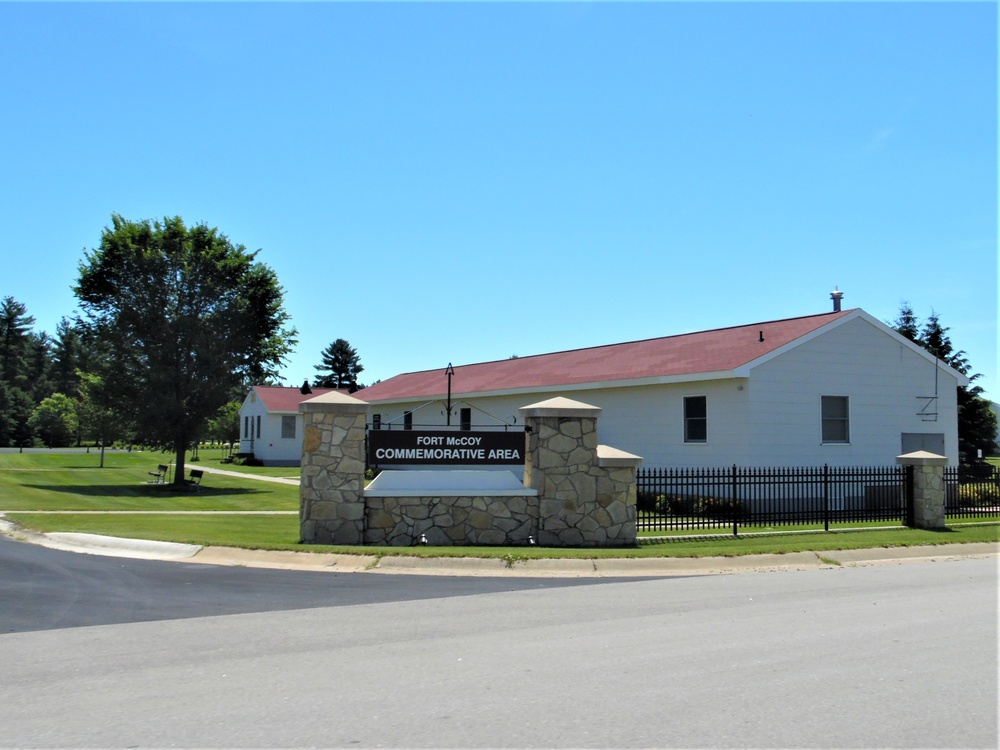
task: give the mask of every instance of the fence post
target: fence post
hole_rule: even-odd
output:
[[[738,490],[737,467],[734,463],[732,470],[732,502],[733,524],[733,535],[738,537]]]
[[[830,492],[829,465],[824,463],[823,475],[824,477],[823,487],[824,507],[824,530],[828,532],[829,530],[830,508]]]
[[[915,465],[903,465],[904,473],[904,522],[906,526],[913,527],[915,520],[914,486],[915,470]]]

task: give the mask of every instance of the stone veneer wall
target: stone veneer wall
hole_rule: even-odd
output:
[[[304,430],[300,503],[300,534],[303,542],[321,544],[411,545],[423,534],[431,545],[495,545],[528,543],[532,535],[539,545],[588,547],[631,545],[637,541],[635,473],[642,459],[597,444],[597,419],[601,409],[560,397],[521,409],[529,430],[524,486],[539,494],[444,493],[420,497],[377,494],[364,489],[366,402],[333,392],[302,403]]]
[[[537,490],[540,496],[538,541],[540,545],[578,547],[631,545],[636,543],[636,471],[642,460],[638,457],[598,445],[597,422],[601,409],[563,398],[558,398],[520,409],[529,430],[524,482],[526,486]]]
[[[913,508],[912,528],[925,529],[942,529],[946,527],[945,515],[946,503],[946,493],[944,477],[944,469],[948,462],[946,457],[924,451],[917,452],[897,456],[897,463],[906,466],[912,466],[914,471],[912,504]]]
[[[299,410],[303,412],[303,448],[300,487],[300,537],[304,543],[362,545],[365,519],[364,483],[365,461],[364,455],[367,403],[341,394],[331,393],[302,403]]]
[[[364,534],[364,544],[395,546],[408,546],[418,543],[422,534],[426,536],[426,543],[433,546],[527,544],[538,525],[538,498],[529,496],[493,496],[395,497],[373,496],[365,496],[367,512],[367,527]]]

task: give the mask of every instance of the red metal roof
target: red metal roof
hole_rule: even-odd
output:
[[[522,389],[540,389],[561,386],[730,371],[744,365],[853,312],[835,312],[645,340],[467,365],[455,366],[452,381],[452,397],[479,393]],[[367,402],[406,399],[439,398],[445,395],[447,388],[445,368],[402,374],[371,386],[356,395]]]
[[[254,386],[252,390],[256,392],[258,398],[262,401],[269,412],[297,412],[299,404],[303,401],[333,392],[347,393],[347,389],[313,388],[311,393],[302,394],[299,387],[259,386]]]

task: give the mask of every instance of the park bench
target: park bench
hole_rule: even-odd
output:
[[[150,476],[154,478],[148,481],[150,483],[159,484],[165,482],[169,466],[167,465],[160,464],[155,472],[153,471],[148,472],[149,477]]]
[[[198,469],[193,469],[190,473],[190,477],[187,481],[187,484],[192,491],[200,492],[200,485],[205,471]]]

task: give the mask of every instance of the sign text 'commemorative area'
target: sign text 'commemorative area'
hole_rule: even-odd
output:
[[[370,430],[368,434],[368,463],[375,466],[411,464],[416,465],[503,465],[524,464],[525,433],[521,431],[502,432]]]

